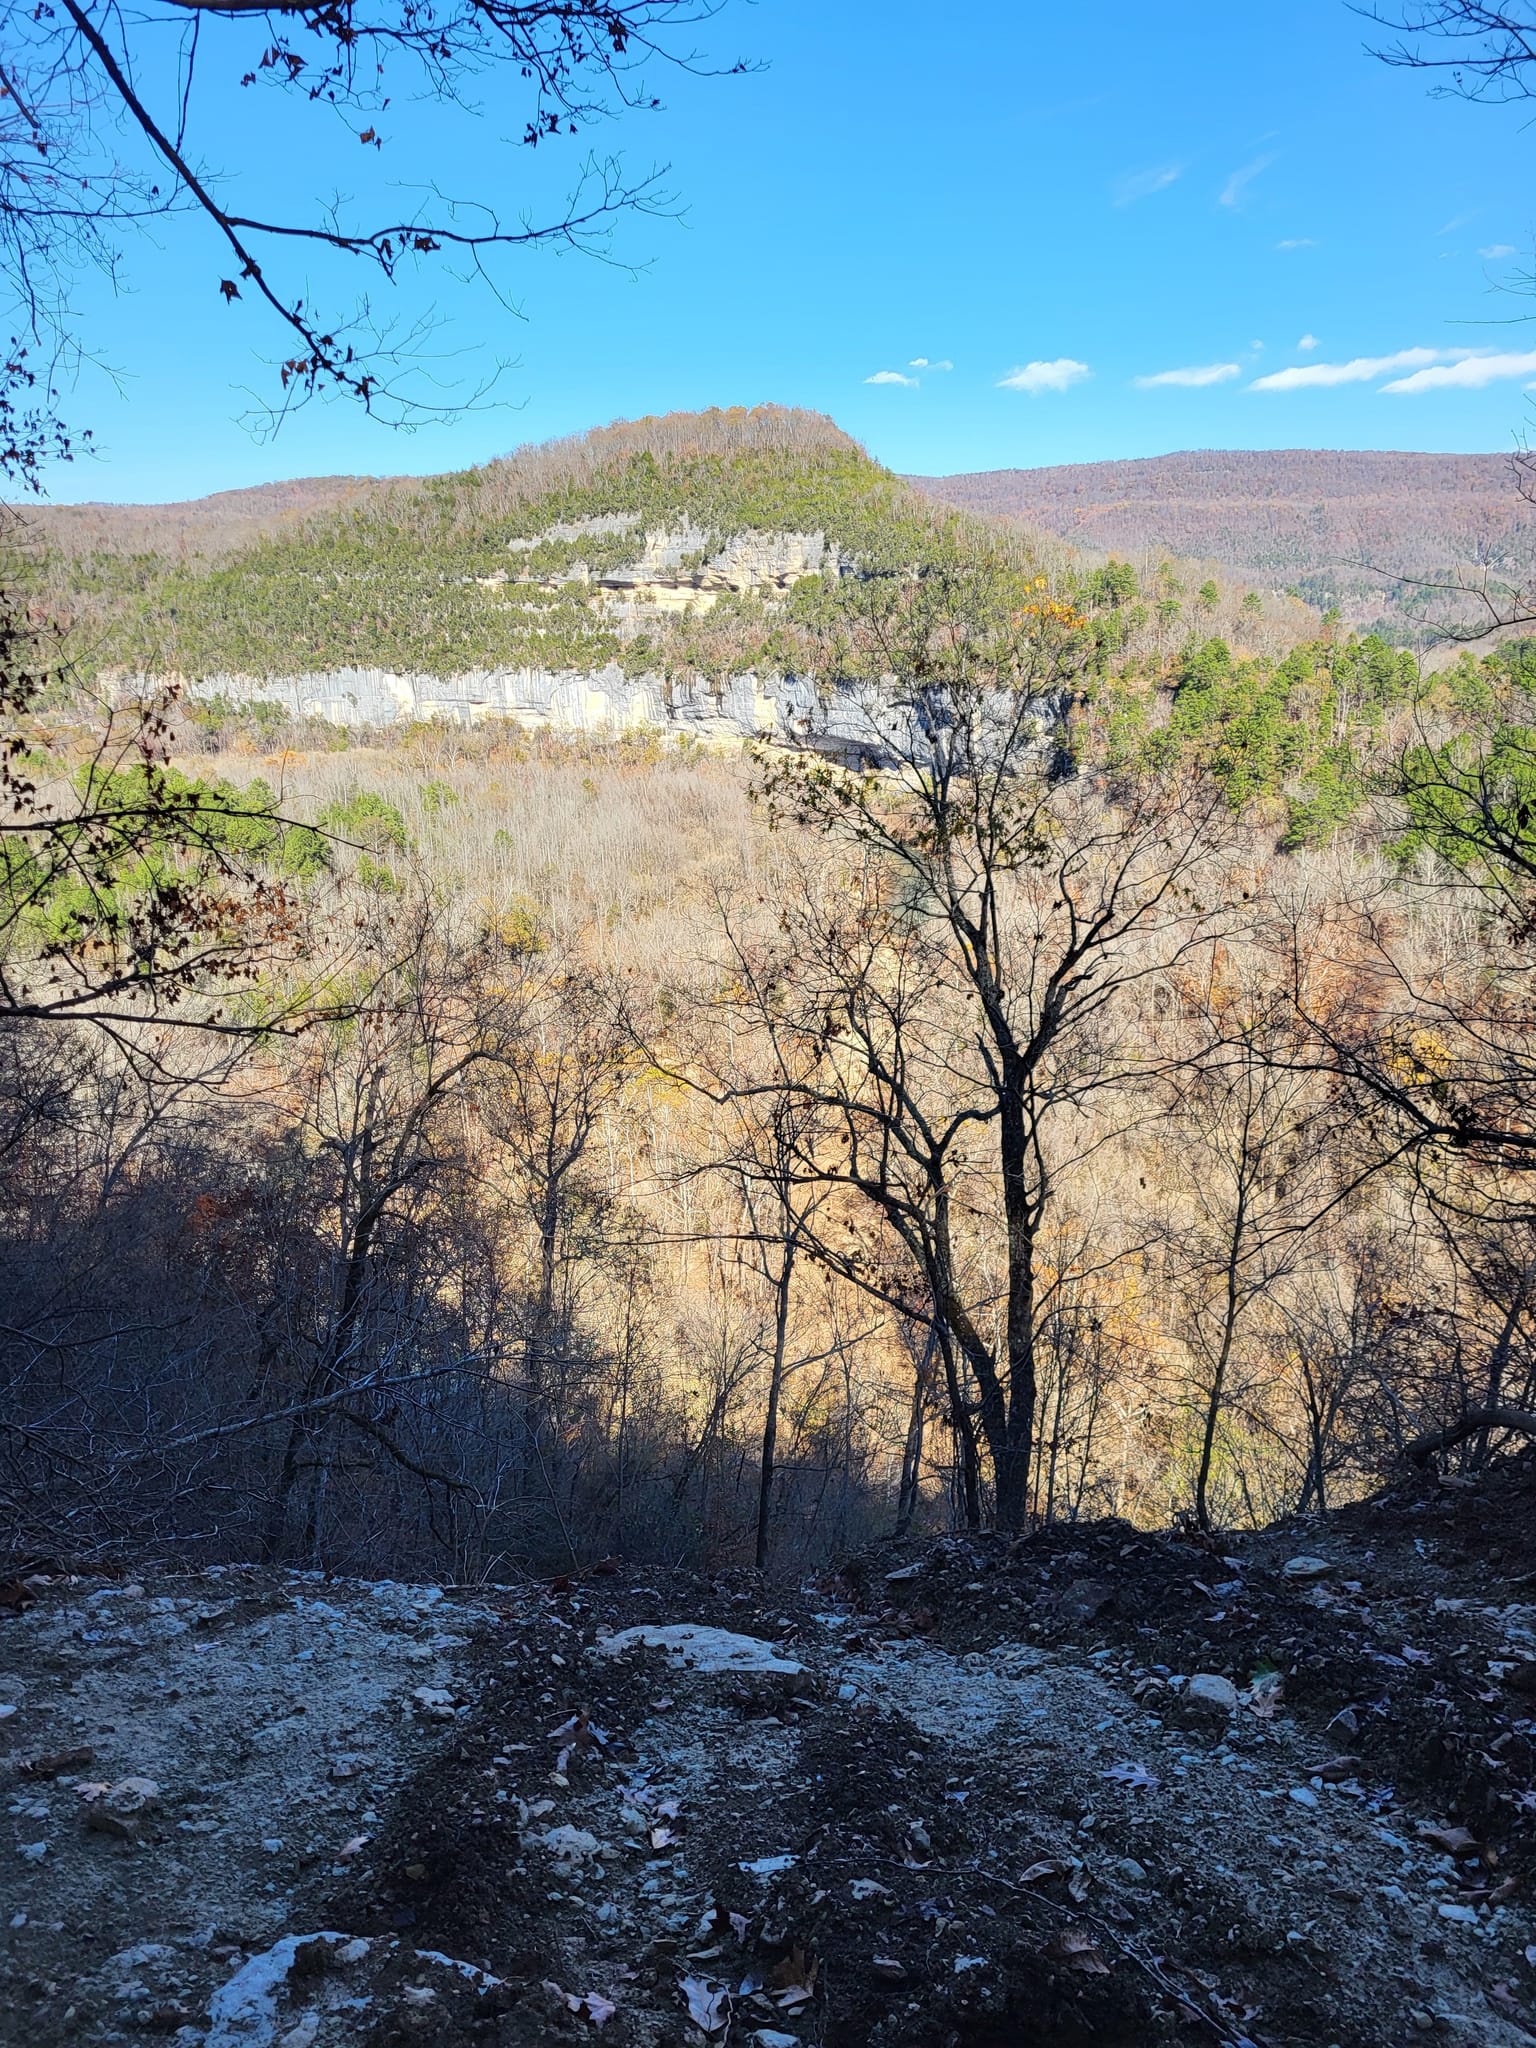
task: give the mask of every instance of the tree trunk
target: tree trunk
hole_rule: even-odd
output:
[[[1002,1192],[1007,1241],[1006,1408],[1000,1441],[993,1444],[997,1526],[1013,1534],[1024,1528],[1028,1517],[1028,1492],[1032,1464],[1037,1386],[1034,1315],[1034,1226],[1027,1172],[1027,1148],[1021,1077],[1013,1070],[1018,1063],[1005,1052],[999,1109]]]
[[[1198,1527],[1204,1532],[1210,1532],[1208,1489],[1214,1448],[1214,1441],[1224,1397],[1225,1383],[1240,1312],[1238,1267],[1247,1220],[1246,1189],[1239,1193],[1228,1250],[1221,1339],[1207,1399],[1201,1456],[1195,1490],[1195,1514]]]
[[[782,1384],[784,1372],[792,1276],[796,1252],[795,1238],[791,1235],[784,1240],[781,1266],[776,1285],[775,1334],[762,1442],[756,1530],[755,1563],[759,1572],[766,1571],[769,1554],[774,1464]]]
[[[930,1324],[922,1356],[915,1369],[913,1397],[903,1453],[894,1534],[899,1538],[908,1534],[918,1503],[927,1407],[931,1394],[934,1355],[937,1345],[937,1334],[934,1326]]]
[[[975,1430],[962,1388],[954,1344],[947,1325],[941,1322],[935,1326],[944,1364],[950,1423],[955,1439],[959,1459],[963,1510],[967,1530],[979,1530],[982,1525],[979,1453]]]
[[[1484,1431],[1496,1428],[1536,1437],[1536,1412],[1502,1405],[1495,1408],[1480,1408],[1469,1410],[1455,1423],[1444,1428],[1421,1436],[1405,1446],[1404,1455],[1412,1464],[1423,1466],[1434,1455]]]

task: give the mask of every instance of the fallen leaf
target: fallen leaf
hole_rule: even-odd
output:
[[[1424,1827],[1419,1830],[1422,1839],[1455,1858],[1467,1857],[1478,1853],[1478,1845],[1472,1834],[1464,1827],[1454,1826],[1445,1828]]]
[[[1125,1785],[1129,1789],[1148,1790],[1157,1789],[1160,1782],[1156,1775],[1146,1770],[1142,1765],[1127,1761],[1111,1767],[1100,1774],[1104,1779]]]
[[[678,1987],[684,1997],[690,2018],[706,2034],[717,2032],[724,2028],[729,2019],[729,1993],[722,1987],[714,1986],[706,1979],[694,1976],[680,1978]]]
[[[1511,2019],[1522,2023],[1526,2016],[1526,2010],[1506,1980],[1498,1980],[1488,1987],[1486,1994],[1489,2002]]]
[[[1106,1976],[1110,1973],[1089,1935],[1080,1928],[1066,1928],[1057,1933],[1047,1946],[1046,1953],[1054,1960],[1085,1975]]]
[[[770,1974],[769,1981],[778,2004],[787,2008],[804,2002],[812,1996],[820,1965],[816,1958],[808,1957],[802,1945],[795,1943],[787,1956],[779,1961]]]
[[[1020,1874],[1018,1882],[1024,1884],[1039,1882],[1052,1878],[1070,1875],[1074,1867],[1071,1862],[1063,1859],[1048,1858],[1037,1861]]]

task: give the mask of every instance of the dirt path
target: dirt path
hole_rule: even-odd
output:
[[[1346,1574],[1380,1539],[1348,1522],[1331,1527],[1319,1577],[1288,1573],[1294,1531],[1227,1559],[1114,1528],[1006,1546],[966,1541],[882,1553],[842,1587],[766,1595],[750,1577],[626,1576],[494,1599],[240,1575],[119,1587],[51,1586],[0,1634],[12,1833],[3,2039],[43,2047],[169,2038],[184,2048],[401,2048],[408,2043],[829,2044],[829,2048],[1176,2042],[1381,2048],[1425,2040],[1499,2048],[1536,2037],[1520,1787],[1498,1768],[1528,1740],[1515,1678],[1531,1610],[1454,1593],[1427,1598],[1385,1571],[1374,1592]],[[91,1827],[85,1785],[136,1774],[161,1786],[135,1839]],[[1483,1778],[1504,1790],[1471,1814],[1453,1733],[1480,1699]],[[1434,1720],[1447,1771],[1403,1767],[1391,1747]],[[628,1631],[704,1629],[693,1640],[623,1640]]]

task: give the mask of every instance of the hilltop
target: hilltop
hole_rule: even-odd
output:
[[[1166,553],[1216,562],[1234,574],[1295,592],[1320,608],[1336,605],[1354,622],[1404,634],[1413,631],[1413,602],[1391,575],[1433,575],[1455,565],[1529,557],[1536,540],[1536,513],[1519,494],[1508,456],[1491,454],[1436,455],[1410,452],[1198,450],[1151,458],[908,479],[914,487],[940,502],[1039,529],[1077,545],[1133,556]]]
[[[881,465],[827,417],[763,405],[648,418],[517,451],[478,468],[423,479],[316,479],[169,507],[58,507],[34,516],[30,546],[13,552],[12,570],[47,611],[70,628],[77,665],[110,678],[181,676],[199,693],[241,703],[263,696],[298,714],[358,725],[421,717],[503,715],[568,726],[671,723],[677,690],[700,697],[698,721],[748,736],[785,715],[759,704],[751,680],[806,675],[820,609],[840,577],[891,575],[942,556],[993,557],[1070,582],[1092,572],[1091,558],[1011,525],[939,504]],[[1241,587],[1204,601],[1202,627],[1237,632],[1252,651],[1276,652],[1303,636],[1310,621],[1298,604],[1241,613]],[[1141,615],[1167,636],[1184,588],[1154,588]]]
[[[821,416],[763,406],[642,420],[519,451],[478,468],[424,479],[323,479],[171,507],[63,507],[37,515],[20,570],[102,668],[200,678],[286,677],[358,666],[444,677],[490,668],[596,671],[624,652],[626,668],[653,666],[686,623],[700,621],[724,599],[761,600],[856,557],[872,566],[920,557],[954,516],[936,510]],[[742,667],[766,656],[755,629],[771,624],[761,604],[736,603],[731,655]],[[790,537],[776,548],[742,549],[744,537]]]

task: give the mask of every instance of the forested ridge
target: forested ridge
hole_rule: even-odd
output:
[[[1032,562],[1045,547],[1055,568],[1068,558],[1048,542],[1019,540],[964,514],[936,508],[820,415],[761,406],[618,425],[449,476],[347,487],[346,502],[304,517],[283,514],[255,537],[215,506],[206,523],[165,524],[154,546],[152,508],[130,508],[98,530],[83,507],[40,513],[23,527],[7,564],[19,587],[70,627],[75,668],[94,674],[260,677],[358,664],[443,675],[496,666],[589,669],[620,658],[627,669],[710,675],[797,666],[811,660],[820,582],[813,574],[786,589],[745,582],[710,590],[707,564],[724,543],[779,535],[820,536],[833,566],[844,555],[865,574],[892,574],[948,547]],[[599,586],[643,560],[648,536],[673,534],[684,543],[668,574],[684,600],[691,577],[700,594],[692,609],[615,608]],[[1184,613],[1176,569],[1152,567],[1146,608],[1165,630]],[[1269,606],[1293,637],[1306,612],[1282,601]],[[1247,639],[1266,641],[1265,627],[1250,613]],[[1243,592],[1222,587],[1234,608]]]
[[[1229,574],[1253,578],[1264,588],[1292,590],[1319,607],[1339,606],[1348,618],[1410,646],[1432,644],[1425,622],[1441,624],[1444,595],[1425,588],[1433,582],[1475,581],[1489,570],[1518,577],[1529,554],[1533,517],[1507,454],[1463,455],[1317,449],[1201,449],[1145,458],[912,479],[914,485],[940,502],[1018,521],[1077,545],[1113,550],[1135,559],[1160,552],[1223,564]]]

